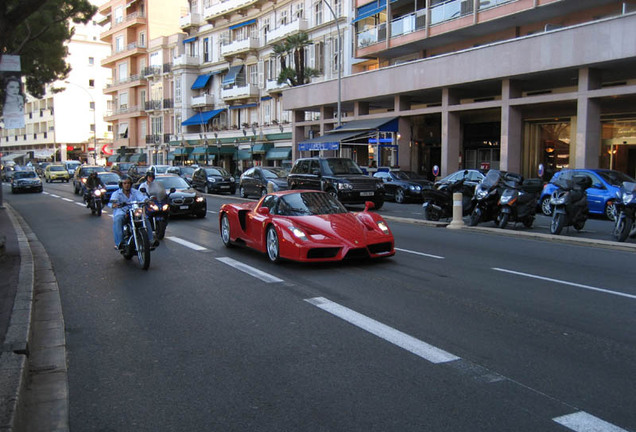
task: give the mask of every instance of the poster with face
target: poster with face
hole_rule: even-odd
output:
[[[0,100],[2,103],[2,115],[4,119],[4,129],[17,129],[25,127],[24,108],[26,98],[23,90],[23,86],[20,72],[0,72],[0,78],[2,85],[0,89]]]

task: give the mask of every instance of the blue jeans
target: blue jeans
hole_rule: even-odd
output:
[[[120,245],[123,240],[123,226],[126,215],[126,213],[120,211],[113,214],[113,232],[115,244],[116,246]],[[145,223],[147,228],[148,234],[148,238],[151,245],[153,242],[153,232],[150,225],[149,221],[147,217],[145,217]]]

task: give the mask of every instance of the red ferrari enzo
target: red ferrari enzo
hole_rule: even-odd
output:
[[[277,262],[283,259],[306,262],[317,262],[338,261],[351,258],[377,258],[395,255],[393,235],[387,224],[379,214],[367,211],[373,207],[373,203],[367,201],[364,212],[348,212],[340,202],[324,191],[294,190],[268,194],[255,203],[223,204],[220,210],[219,217],[221,238],[226,247],[237,245],[243,245],[266,253],[271,262]]]

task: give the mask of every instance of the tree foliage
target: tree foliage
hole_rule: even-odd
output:
[[[85,23],[89,22],[98,9],[87,0],[0,0],[0,57],[4,54],[20,55],[21,61],[22,75],[26,78],[27,91],[35,97],[41,97],[44,93],[45,85],[52,82],[66,78],[71,69],[65,59],[69,51],[65,44],[73,35],[72,23]]]
[[[319,75],[319,71],[305,66],[305,48],[313,43],[305,32],[301,32],[294,35],[290,35],[282,42],[273,45],[273,50],[280,62],[280,71],[277,82],[280,84],[286,83],[292,86],[296,86],[306,84],[310,82],[311,78]],[[290,64],[287,64],[288,60]]]

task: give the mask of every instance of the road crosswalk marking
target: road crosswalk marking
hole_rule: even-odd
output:
[[[625,430],[585,412],[577,412],[572,414],[566,415],[559,417],[553,418],[554,421],[576,432],[628,432]]]

